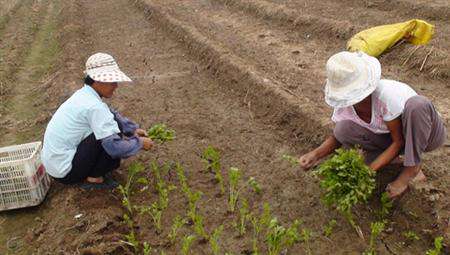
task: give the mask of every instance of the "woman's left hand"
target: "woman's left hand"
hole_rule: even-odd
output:
[[[143,129],[142,129],[139,128],[135,130],[135,135],[139,137],[146,137],[148,136],[147,132]]]

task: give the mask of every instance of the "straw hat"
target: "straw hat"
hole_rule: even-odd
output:
[[[96,53],[88,58],[86,62],[86,69],[84,72],[85,74],[90,76],[93,80],[101,82],[131,82],[132,80],[119,69],[119,67],[114,59],[111,55],[104,53]]]
[[[326,103],[335,108],[347,107],[355,104],[361,101],[372,93],[376,89],[381,77],[381,65],[377,59],[362,52],[350,52],[344,51],[331,56],[326,64],[327,80],[325,87],[325,99]]]

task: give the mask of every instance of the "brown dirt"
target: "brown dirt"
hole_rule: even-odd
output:
[[[360,254],[367,246],[338,214],[320,203],[320,191],[316,179],[291,167],[280,159],[283,153],[299,154],[316,145],[329,129],[329,110],[322,101],[323,67],[327,57],[344,47],[348,36],[364,27],[408,19],[414,8],[425,7],[419,13],[445,29],[449,28],[445,2],[435,1],[431,5],[413,1],[398,1],[396,5],[403,8],[398,17],[380,1],[372,1],[370,5],[358,6],[357,1],[347,0],[345,7],[337,1],[329,0],[312,5],[304,1],[245,1],[199,0],[187,1],[167,0],[57,1],[32,1],[37,7],[32,10],[29,4],[23,4],[13,12],[35,13],[38,30],[50,21],[57,24],[59,55],[47,72],[42,72],[31,81],[39,89],[29,92],[29,77],[22,67],[31,65],[29,61],[20,61],[17,69],[8,69],[8,78],[15,87],[6,97],[10,102],[18,102],[27,92],[40,98],[35,115],[18,114],[25,105],[14,103],[12,109],[4,112],[8,127],[0,137],[0,146],[25,139],[41,139],[45,124],[58,105],[80,87],[84,62],[90,54],[99,51],[113,53],[124,71],[134,77],[135,85],[120,87],[110,104],[145,127],[157,122],[163,122],[177,131],[177,140],[125,161],[115,176],[124,183],[127,166],[133,161],[140,161],[148,165],[153,160],[160,162],[179,162],[185,167],[191,187],[204,193],[199,205],[208,232],[223,223],[224,229],[221,240],[221,250],[238,254],[250,249],[250,235],[238,238],[232,223],[235,216],[226,213],[226,197],[217,195],[219,190],[209,173],[202,172],[201,151],[210,144],[220,149],[224,171],[232,165],[243,169],[245,178],[253,176],[261,183],[264,193],[259,196],[246,189],[242,191],[254,211],[260,210],[263,202],[270,202],[274,213],[285,225],[299,218],[314,234],[310,245],[315,254]],[[131,254],[130,247],[120,241],[127,230],[122,221],[123,210],[118,192],[97,191],[87,192],[75,187],[67,187],[54,183],[45,202],[39,207],[2,213],[0,224],[0,251],[10,254]],[[377,248],[380,254],[423,254],[436,235],[449,235],[449,202],[448,147],[427,155],[425,170],[430,179],[429,186],[412,190],[395,207],[391,218],[391,230],[383,234]],[[416,67],[399,65],[412,46],[402,45],[381,58],[385,75],[408,82],[423,94],[432,98],[448,123],[450,117],[448,76],[431,74],[431,67],[448,68],[447,64],[431,59],[429,72],[419,72]],[[175,215],[184,215],[187,204],[180,190],[171,192],[169,208],[163,214],[163,234],[156,234],[149,217],[137,216],[139,239],[168,254],[179,254],[181,241],[166,247],[165,236]],[[29,32],[23,15],[12,15],[2,31],[18,31],[17,50],[10,49],[13,41],[6,37],[0,43],[2,52],[8,52],[8,59],[24,59],[36,49],[29,38],[40,32]],[[384,171],[378,179],[378,192],[367,207],[358,207],[355,213],[364,233],[368,237],[370,222],[374,221],[378,195],[397,169],[393,168]],[[152,187],[146,192],[135,192],[133,199],[134,204],[149,204],[157,198]],[[330,239],[322,236],[323,226],[332,218],[338,219],[338,225]],[[435,48],[448,55],[448,33],[438,34]],[[422,239],[409,245],[401,244],[406,240],[401,234],[408,229],[416,232]],[[212,254],[208,244],[195,242],[192,254]],[[305,245],[301,243],[291,248],[288,254],[305,254]],[[290,22],[288,17],[294,13],[300,14],[296,22]],[[192,233],[192,227],[186,226],[181,229],[182,234]],[[349,15],[339,15],[336,9],[349,11]],[[367,13],[364,20],[357,16],[362,10]],[[319,27],[312,22],[317,20],[327,26]],[[279,12],[267,12],[274,4]],[[167,178],[169,182],[178,185],[176,178]],[[58,18],[47,14],[57,10]],[[28,125],[16,131],[27,120]],[[334,24],[347,24],[344,29]],[[83,214],[79,220],[73,217],[78,214]]]

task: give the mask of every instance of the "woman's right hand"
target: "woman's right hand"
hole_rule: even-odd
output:
[[[300,157],[299,162],[301,168],[306,171],[310,169],[312,167],[316,165],[319,159],[315,151],[310,151],[312,152],[309,152]]]
[[[154,143],[151,138],[145,137],[139,137],[139,138],[142,142],[143,146],[141,147],[145,150],[149,150],[153,147]]]

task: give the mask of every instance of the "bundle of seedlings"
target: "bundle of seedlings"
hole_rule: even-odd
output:
[[[316,174],[322,178],[320,185],[325,191],[324,200],[325,204],[336,207],[355,229],[360,237],[364,239],[361,229],[356,224],[352,215],[352,209],[356,204],[366,202],[371,195],[375,187],[375,171],[371,170],[364,162],[363,156],[359,153],[357,149],[337,149],[335,155],[321,164],[316,170]]]
[[[158,123],[160,124],[156,124],[149,128],[147,132],[149,137],[154,141],[159,143],[161,144],[168,141],[172,141],[175,137],[175,131],[171,129],[170,129],[164,124]]]

